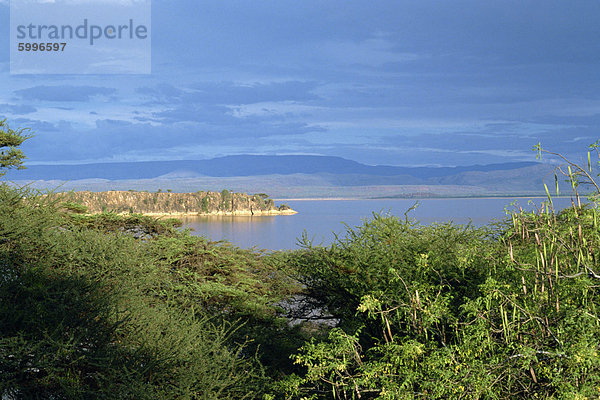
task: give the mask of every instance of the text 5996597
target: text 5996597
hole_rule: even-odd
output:
[[[36,42],[31,43],[29,42],[20,42],[17,47],[18,51],[23,51],[46,52],[53,52],[64,51],[67,43],[65,42],[61,43],[55,42],[44,42],[40,43]]]

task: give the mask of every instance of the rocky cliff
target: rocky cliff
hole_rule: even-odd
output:
[[[276,206],[273,200],[264,194],[249,195],[244,193],[236,193],[225,190],[221,192],[205,192],[185,193],[121,191],[92,192],[86,191],[64,193],[66,206],[80,212],[97,213],[108,211],[120,213],[140,213],[150,215],[268,215],[291,214],[297,213],[286,205]]]

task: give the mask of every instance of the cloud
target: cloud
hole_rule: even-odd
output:
[[[94,127],[88,129],[62,121],[52,123],[27,119],[20,119],[13,121],[19,126],[32,128],[36,136],[24,144],[23,149],[29,158],[37,162],[120,160],[144,159],[148,160],[169,158],[174,159],[200,159],[228,148],[244,153],[265,138],[274,137],[293,137],[309,132],[315,132],[322,128],[299,122],[250,120],[242,124],[234,123],[236,118],[228,116],[230,123],[224,120],[219,123],[210,123],[193,121],[177,122],[170,124],[163,124],[152,121],[131,122],[130,120],[110,119],[97,119]]]
[[[56,132],[67,127],[70,129],[70,124],[64,121],[60,121],[54,124],[46,121],[36,120],[25,118],[16,118],[13,123],[21,127],[30,129],[37,134],[46,134]]]
[[[182,96],[186,93],[182,90],[170,84],[166,83],[160,83],[155,86],[151,87],[140,87],[136,89],[136,92],[146,98],[150,99],[150,102],[160,104],[178,102],[182,101]]]
[[[96,123],[96,127],[99,129],[112,129],[124,127],[132,125],[132,123],[128,121],[117,120],[109,119],[105,119],[101,120],[97,120]]]
[[[36,108],[30,105],[22,105],[4,104],[0,104],[0,112],[7,113],[15,115],[24,115],[36,112],[37,110]]]
[[[535,124],[516,121],[517,122],[495,123],[475,125],[468,129],[449,129],[445,132],[404,136],[391,136],[379,138],[379,144],[383,147],[388,146],[399,151],[408,151],[409,149],[425,158],[433,159],[432,154],[436,153],[445,163],[452,159],[463,158],[462,163],[480,163],[489,155],[489,161],[484,163],[507,161],[531,160],[535,154],[530,148],[540,142],[546,149],[557,150],[569,157],[576,157],[586,150],[587,145],[591,143],[597,131],[593,128],[577,127],[562,125]],[[441,158],[440,153],[445,154]]]
[[[336,64],[349,65],[363,65],[376,67],[391,63],[402,63],[411,62],[424,59],[424,55],[415,53],[403,52],[397,51],[393,42],[382,38],[371,38],[359,42],[347,41],[329,41],[322,43],[318,46],[318,53],[322,58],[330,61]]]
[[[97,97],[114,95],[117,92],[115,88],[88,86],[72,86],[68,85],[54,86],[48,86],[42,85],[14,91],[22,100],[39,101],[70,102],[88,102]]]
[[[600,25],[595,20],[600,3],[556,4],[546,7],[524,2],[509,5],[471,1],[446,4],[429,0],[388,2],[362,0],[342,7],[332,2],[307,1],[246,2],[156,0],[154,6],[153,72],[152,76],[9,76],[8,71],[8,41],[0,55],[0,86],[5,89],[0,97],[0,112],[23,117],[22,122],[38,131],[28,156],[46,160],[87,159],[180,157],[199,158],[207,152],[224,154],[256,152],[307,152],[342,156],[370,163],[403,164],[467,164],[517,160],[528,155],[531,145],[540,141],[547,147],[574,154],[600,132],[600,82],[597,78]],[[58,3],[80,3],[97,0],[54,0]],[[0,16],[8,20],[8,7],[0,7]],[[114,0],[117,5],[131,0]]]
[[[220,104],[247,104],[263,102],[286,101],[310,101],[319,99],[319,97],[312,92],[317,86],[317,82],[295,81],[278,82],[249,84],[216,83],[218,84],[205,83],[194,85],[197,91],[190,94],[188,100],[205,101],[210,101]]]
[[[243,105],[230,106],[231,111],[231,115],[237,118],[260,117],[286,117],[303,115],[307,116],[317,111],[321,111],[323,109],[316,106],[304,105],[304,104],[291,101],[284,101],[280,102],[262,102]]]
[[[577,126],[594,127],[600,132],[600,112],[595,114],[587,115],[553,115],[541,117],[534,119],[534,121],[539,123],[558,124],[569,124]]]
[[[208,125],[227,125],[232,124],[236,121],[232,116],[228,115],[229,108],[222,106],[211,105],[191,104],[179,104],[161,111],[153,112],[152,116],[155,122],[159,122],[165,124],[174,124],[186,122],[196,122]]]
[[[237,105],[273,101],[310,101],[320,99],[313,91],[317,86],[317,82],[293,81],[284,81],[282,82],[256,83],[243,84],[231,82],[205,82],[192,84],[186,87],[185,90],[169,84],[162,83],[152,87],[141,87],[135,90],[148,100],[152,104],[171,104],[175,103],[196,104]]]

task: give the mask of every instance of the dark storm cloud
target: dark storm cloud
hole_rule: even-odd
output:
[[[201,2],[174,0],[153,3],[153,74],[149,76],[8,76],[0,76],[5,93],[0,102],[24,108],[0,109],[7,114],[27,115],[35,109],[38,121],[21,119],[25,125],[37,128],[39,135],[29,143],[29,157],[50,160],[126,158],[131,154],[149,159],[182,149],[202,158],[206,144],[223,154],[291,152],[336,155],[369,163],[458,165],[530,159],[530,147],[537,142],[574,156],[600,135],[600,23],[600,3],[595,1],[551,2],[536,0],[493,2],[477,0],[439,1],[370,0],[340,3],[316,0],[264,2],[206,0]],[[0,41],[0,72],[8,69],[9,40]],[[0,36],[8,37],[8,7],[0,6]],[[54,110],[58,102],[69,102],[67,109]]]

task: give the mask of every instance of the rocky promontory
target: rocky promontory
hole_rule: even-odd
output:
[[[201,191],[190,193],[131,191],[107,191],[101,192],[81,191],[64,193],[66,205],[81,212],[92,213],[110,212],[123,213],[138,213],[148,215],[242,215],[275,215],[296,214],[287,204],[276,206],[273,200],[263,193],[251,195],[224,190],[220,192],[209,192]]]

